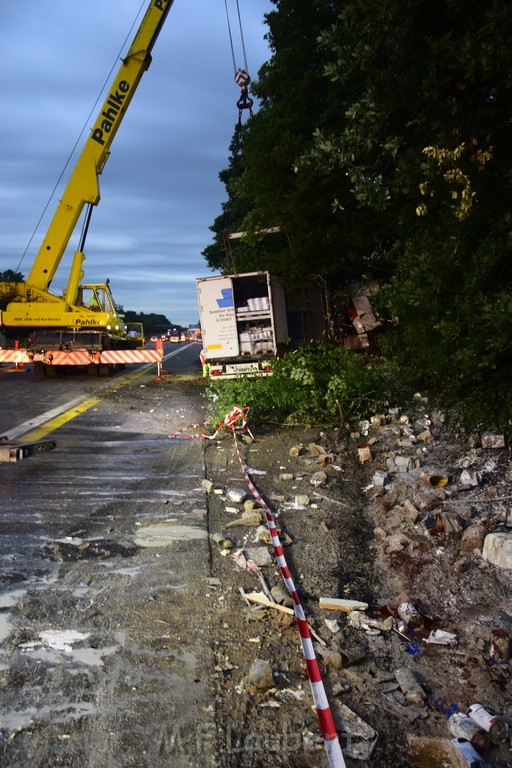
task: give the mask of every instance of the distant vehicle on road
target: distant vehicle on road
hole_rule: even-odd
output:
[[[173,328],[168,331],[168,340],[173,343],[179,343],[180,341],[181,335],[180,330],[176,328]]]

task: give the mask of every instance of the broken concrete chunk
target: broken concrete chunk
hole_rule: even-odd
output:
[[[342,658],[340,652],[338,651],[318,646],[317,650],[322,659],[325,664],[333,669],[341,669],[343,664],[342,663]]]
[[[406,520],[412,524],[415,524],[418,520],[420,515],[419,511],[413,503],[413,502],[408,499],[405,499],[402,504],[402,507],[406,514]]]
[[[467,768],[469,764],[467,760],[463,757],[449,739],[436,737],[416,736],[412,734],[408,734],[407,739],[410,745],[412,762],[411,765],[418,766],[450,766],[450,768]]]
[[[460,551],[471,555],[475,550],[481,551],[485,537],[487,533],[487,530],[485,526],[481,524],[474,524],[465,529],[461,537],[460,544]]]
[[[289,451],[289,456],[292,457],[296,457],[300,456],[303,451],[303,450],[302,446],[298,445],[294,446],[292,446]]]
[[[490,649],[490,658],[499,663],[508,663],[510,656],[510,650],[511,642],[510,633],[502,628],[497,629],[493,629],[491,634]]]
[[[308,506],[310,502],[310,497],[304,494],[300,494],[302,495],[296,495],[295,498],[295,504],[298,506]]]
[[[383,488],[388,479],[388,473],[383,471],[379,470],[374,473],[372,480],[373,487],[378,488]]]
[[[310,481],[312,485],[317,486],[325,485],[327,481],[327,476],[325,472],[321,471],[314,473]]]
[[[255,572],[260,570],[260,567],[252,560],[247,558],[242,548],[235,551],[231,556],[236,564],[243,570]]]
[[[415,456],[394,456],[394,462],[395,466],[398,473],[406,473],[419,467],[420,465],[420,461],[419,457]]]
[[[481,444],[482,448],[487,448],[496,449],[505,448],[505,439],[504,435],[497,435],[490,432],[484,432],[481,437]]]
[[[254,510],[244,511],[241,516],[241,517],[237,519],[232,521],[225,526],[227,528],[237,526],[259,526],[261,522],[262,517],[261,510],[257,509],[252,509]]]
[[[241,503],[245,499],[247,494],[245,489],[230,489],[227,493],[228,499],[232,502],[237,503]]]
[[[328,629],[334,634],[338,633],[340,630],[340,626],[338,621],[334,619],[324,619],[324,622]]]
[[[250,668],[246,681],[247,685],[250,689],[253,687],[258,690],[267,690],[273,687],[274,683],[271,665],[268,661],[260,659],[255,659]]]
[[[430,535],[443,535],[447,538],[452,538],[460,533],[462,529],[462,524],[457,514],[446,512],[440,512],[435,514],[433,524],[430,528]]]
[[[271,596],[276,603],[283,605],[293,605],[293,601],[287,589],[280,584],[273,587],[270,591]]]
[[[316,456],[320,456],[326,453],[326,449],[321,445],[314,443],[310,443],[308,446],[308,450],[311,455]]]
[[[508,570],[512,570],[512,534],[497,532],[487,534],[485,538],[482,551],[482,555],[485,560],[500,568]]]
[[[214,485],[213,481],[207,479],[203,479],[201,483],[201,487],[206,493],[210,493],[212,490]]]
[[[357,451],[358,449],[358,457],[360,462],[363,463],[367,461],[371,461],[372,457],[370,445],[367,442],[358,446]]]
[[[476,487],[480,485],[481,479],[481,473],[477,471],[469,471],[468,469],[464,469],[461,473],[459,480],[459,484],[464,487]]]
[[[343,754],[353,760],[365,761],[369,760],[378,738],[378,733],[365,722],[354,712],[345,705],[336,702],[332,708],[333,716],[336,728],[345,735],[346,741],[343,748]]]
[[[264,546],[259,546],[255,547],[247,548],[245,550],[246,557],[260,567],[264,567],[272,564],[272,557],[270,551]]]
[[[293,473],[283,472],[279,474],[279,480],[284,481],[290,481],[294,480],[294,476]]]

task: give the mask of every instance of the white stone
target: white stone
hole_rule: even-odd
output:
[[[512,570],[512,534],[506,533],[495,532],[487,535],[484,541],[482,553],[483,558],[499,568]]]

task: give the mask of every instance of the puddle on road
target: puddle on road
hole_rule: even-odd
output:
[[[168,546],[177,541],[188,541],[193,540],[206,539],[208,535],[206,530],[197,527],[189,526],[168,521],[141,528],[135,534],[134,541],[137,546],[144,547],[163,547]]]
[[[77,702],[67,701],[59,705],[32,707],[18,711],[13,711],[2,713],[0,721],[0,726],[8,731],[11,735],[28,728],[38,722],[43,722],[47,721],[59,723],[66,723],[74,720],[78,720],[85,716],[92,715],[96,715],[99,711],[97,707],[94,703],[81,701]]]

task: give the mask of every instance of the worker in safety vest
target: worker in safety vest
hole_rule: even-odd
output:
[[[202,367],[202,374],[204,378],[208,377],[209,373],[209,369],[210,367],[208,363],[206,362],[204,353],[204,349],[203,348],[199,354],[200,360]]]

